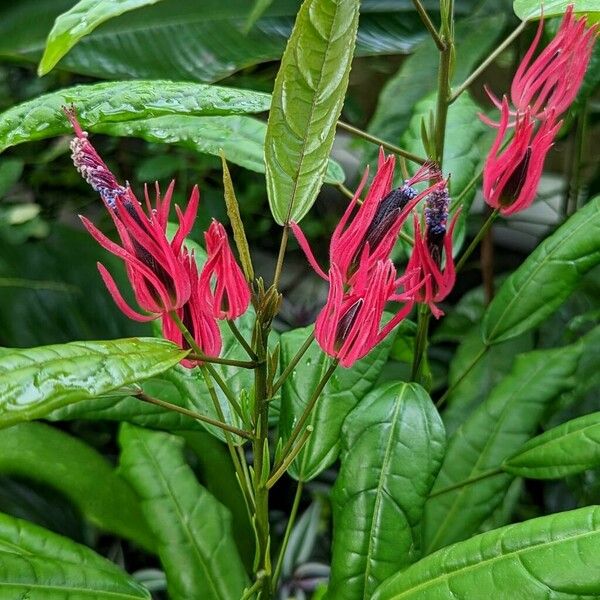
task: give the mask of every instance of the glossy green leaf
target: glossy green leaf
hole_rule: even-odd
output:
[[[398,73],[387,81],[379,97],[376,110],[368,128],[369,132],[381,138],[392,142],[399,141],[408,126],[416,104],[437,88],[437,76],[439,57],[439,52],[429,36],[416,48],[414,53],[403,63]],[[506,19],[504,14],[497,13],[486,16],[475,16],[456,22],[456,62],[453,77],[453,84],[460,84],[490,51],[501,33]],[[447,135],[447,142],[452,139]],[[463,135],[469,135],[466,130]]]
[[[139,511],[139,501],[131,488],[114,470],[108,461],[98,452],[78,439],[50,426],[40,423],[23,423],[0,431],[0,473],[20,476],[53,487],[67,497],[88,520],[101,529],[135,541],[146,549],[153,550],[154,540]]]
[[[115,136],[130,136],[139,137],[151,142],[173,144],[199,152],[219,156],[219,151],[223,149],[228,160],[241,166],[260,173],[265,173],[264,149],[266,125],[263,121],[247,116],[197,117],[184,115],[169,115],[165,116],[118,123],[107,123],[92,127],[93,131]],[[328,163],[325,179],[326,183],[344,183],[344,173],[340,165],[330,159]]]
[[[582,342],[563,348],[533,351],[516,357],[512,372],[496,386],[489,396],[450,437],[446,454],[431,496],[426,505],[424,546],[426,554],[467,537],[476,532],[480,526],[494,511],[501,501],[512,479],[512,475],[500,472],[489,477],[485,475],[499,469],[503,462],[534,434],[550,404],[558,395],[573,388],[575,381],[574,375],[583,349]]]
[[[600,19],[600,7],[597,0],[543,0],[514,0],[513,7],[515,14],[523,21],[535,18],[539,18],[542,14],[546,18],[554,16],[559,16],[565,13],[568,6],[573,5],[576,13],[582,13],[588,15],[592,23]]]
[[[130,338],[118,340],[91,342],[75,342],[14,351],[0,358],[0,426],[4,427],[44,416],[57,408],[80,401],[108,394],[122,387],[159,374],[180,361],[187,354],[170,342],[151,338]]]
[[[580,281],[583,275],[600,262],[600,196],[597,196],[572,216],[550,236],[542,242],[513,274],[508,277],[487,309],[482,325],[482,335],[485,344],[493,344],[509,339],[540,324],[559,307],[572,292]]]
[[[58,17],[48,37],[46,48],[38,69],[38,75],[43,75],[50,71],[65,54],[83,37],[88,34],[105,21],[135,9],[158,2],[160,0],[81,0],[68,11]]]
[[[335,133],[336,124],[344,101],[354,49],[358,22],[359,0],[305,0],[297,16],[295,25],[282,59],[281,66],[275,81],[265,143],[265,155],[267,190],[271,211],[278,224],[301,220],[315,201],[323,180]]]
[[[233,539],[230,514],[197,480],[184,458],[182,439],[165,433],[150,431],[124,423],[120,433],[121,455],[121,470],[141,498],[143,512],[157,540],[159,556],[167,577],[169,596],[173,600],[188,600],[192,598],[211,600],[228,600],[241,597],[247,578]]]
[[[315,477],[334,462],[340,452],[340,437],[342,425],[346,417],[375,384],[388,356],[394,336],[390,335],[364,358],[358,361],[349,369],[338,367],[325,387],[321,396],[307,423],[314,428],[304,448],[292,464],[289,472],[294,478],[306,481]],[[317,343],[313,342],[283,386],[281,392],[280,435],[285,441],[291,433],[295,422],[301,414],[313,391],[330,364],[330,359],[322,352]],[[286,365],[295,354],[312,330],[312,326],[292,330],[281,334],[281,364]]]
[[[251,12],[249,14],[245,26],[245,30],[249,31],[270,5],[272,4],[273,0],[254,0]]]
[[[270,103],[270,95],[252,91],[184,82],[162,81],[130,81],[81,85],[46,94],[13,107],[0,114],[0,152],[16,144],[73,132],[62,110],[63,106],[75,105],[83,128],[172,114],[184,114],[200,116],[212,116],[257,113],[268,110]]]
[[[399,570],[418,560],[421,549],[421,522],[425,503],[441,464],[445,448],[445,431],[439,415],[427,393],[417,384],[391,383],[370,392],[350,414],[344,423],[342,434],[342,466],[335,485],[332,498],[334,525],[332,567],[327,597],[337,600],[370,599],[378,585]]]
[[[539,479],[550,479],[559,478],[593,468],[600,465],[600,411],[569,421],[549,430],[542,434],[530,440],[514,455],[504,462],[503,468],[511,473],[525,477]]]
[[[86,547],[31,523],[0,513],[0,596],[7,599],[48,600],[132,600],[141,599],[150,600],[149,592],[117,566]]]
[[[372,600],[440,600],[448,598],[459,600],[486,598],[527,598],[533,600],[580,600],[597,597],[600,593],[600,507],[588,507],[534,519],[485,533],[443,549],[427,557],[391,578],[377,590]]]
[[[278,60],[281,56],[300,5],[300,0],[278,0],[270,5],[247,35],[243,31],[253,4],[248,0],[202,0],[164,0],[158,3],[112,19],[83,38],[58,64],[60,69],[105,79],[124,79],[139,78],[213,82],[254,64]],[[383,3],[379,0],[364,0],[361,4],[361,28],[356,51],[361,56],[379,54],[409,53],[415,45],[425,37],[426,32],[410,1],[404,0]],[[38,62],[46,44],[46,39],[56,17],[73,7],[73,0],[21,0],[0,7],[0,54],[15,59]],[[457,2],[457,12],[468,10],[468,3]]]

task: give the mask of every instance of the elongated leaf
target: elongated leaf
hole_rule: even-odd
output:
[[[300,5],[300,0],[278,0],[270,6],[246,35],[243,31],[252,6],[250,0],[202,0],[164,0],[157,4],[111,19],[83,38],[59,63],[60,68],[87,75],[108,79],[146,78],[212,82],[226,77],[235,71],[261,62],[278,60],[281,56]],[[73,0],[21,0],[17,3],[5,3],[0,9],[0,55],[38,62],[46,44],[46,39],[56,17],[73,7]],[[362,5],[361,31],[357,43],[357,52],[361,55],[408,53],[427,33],[409,0],[383,3],[379,0],[363,0]],[[457,2],[457,13],[469,10],[469,2]],[[429,6],[435,19],[435,5]]]
[[[532,436],[552,400],[575,385],[574,374],[583,349],[582,342],[558,349],[534,351],[517,356],[511,373],[492,392],[485,402],[478,407],[450,438],[443,464],[426,507],[424,548],[427,553],[470,536],[494,512],[513,478],[510,474],[500,472],[488,477],[483,475],[495,470],[526,441]]]
[[[107,600],[150,599],[149,592],[115,565],[88,548],[26,521],[0,514],[0,595],[4,598],[21,598],[29,600],[55,600],[74,599]]]
[[[20,422],[42,417],[57,408],[83,400],[107,394],[129,384],[146,379],[164,371],[180,361],[187,354],[170,342],[151,338],[131,338],[119,340],[92,342],[76,342],[15,351],[0,358],[0,426],[4,427]]]
[[[451,598],[462,600],[478,598],[516,598],[573,600],[596,597],[600,592],[600,552],[600,507],[587,507],[581,509],[543,517],[488,532],[436,552],[391,578],[377,590],[372,600],[429,600]]]
[[[130,486],[114,472],[112,467],[100,453],[78,439],[42,423],[24,423],[0,431],[0,473],[19,476],[43,483],[58,490],[69,499],[86,518],[101,529],[131,539],[151,551],[154,546],[154,540],[139,511],[139,501]]]
[[[373,390],[346,419],[343,429],[342,467],[335,484],[333,495],[334,528],[332,569],[328,591],[329,597],[336,600],[370,599],[377,586],[400,569],[409,565],[420,557],[421,541],[421,523],[425,502],[440,467],[445,448],[445,433],[440,417],[426,392],[418,384],[392,383]]]
[[[597,196],[571,217],[549,237],[541,243],[525,261],[505,282],[487,309],[482,326],[482,335],[485,344],[494,344],[511,338],[540,324],[561,305],[574,289],[584,274],[600,262],[600,196]]]
[[[416,48],[414,53],[403,63],[397,74],[388,80],[379,97],[376,110],[368,128],[369,133],[393,142],[399,140],[407,128],[416,104],[436,89],[439,52],[429,36]],[[456,22],[456,64],[453,76],[453,84],[459,84],[468,76],[476,65],[491,49],[501,32],[506,19],[504,15],[497,13],[482,17],[477,16]],[[447,142],[452,139],[447,135]]]
[[[264,150],[266,124],[258,119],[245,116],[199,117],[178,115],[165,116],[118,123],[107,123],[92,127],[93,131],[115,136],[136,136],[151,142],[174,144],[199,152],[218,156],[220,149],[224,150],[228,160],[256,172],[265,173]],[[339,164],[329,158],[325,179],[327,183],[344,183],[344,172]]]
[[[119,438],[122,447],[121,469],[142,500],[142,510],[158,542],[159,555],[167,577],[169,596],[174,600],[188,600],[192,598],[227,600],[240,597],[248,581],[232,537],[229,512],[199,483],[183,457],[183,440],[169,434],[151,431],[124,424]]]
[[[71,127],[62,110],[62,106],[75,105],[83,127],[94,126],[172,114],[181,114],[210,116],[257,113],[269,110],[270,96],[259,92],[184,82],[162,81],[130,81],[81,85],[44,95],[11,108],[0,114],[0,151],[20,143],[73,132]]]
[[[530,440],[514,455],[504,462],[503,468],[511,473],[526,477],[540,479],[553,479],[580,472],[600,465],[600,411],[564,423]]]
[[[364,358],[358,361],[349,369],[338,368],[324,389],[320,398],[307,423],[314,429],[304,448],[293,463],[289,472],[294,478],[305,481],[312,479],[334,462],[340,452],[340,435],[343,422],[346,417],[363,397],[371,390],[386,362],[394,337],[390,335]],[[302,413],[312,393],[330,363],[330,359],[321,351],[316,342],[313,342],[283,386],[279,430],[284,441],[288,438],[296,421]],[[312,326],[292,330],[281,335],[281,361],[282,367],[288,363],[312,331]]]
[[[43,75],[50,71],[63,56],[83,37],[88,34],[105,21],[129,11],[158,2],[160,0],[80,0],[73,8],[58,17],[48,37],[46,48],[38,69],[38,74]]]
[[[576,13],[583,13],[588,15],[592,21],[596,21],[600,19],[600,7],[596,0],[543,0],[514,0],[513,7],[515,13],[522,21],[540,17],[542,13],[545,18],[564,14],[566,12],[568,5],[572,4]]]
[[[253,6],[251,11],[247,18],[245,29],[248,32],[269,6],[272,4],[273,0],[254,0]]]
[[[291,220],[300,221],[314,203],[322,183],[334,137],[336,124],[343,105],[356,38],[359,4],[358,0],[305,0],[298,14],[294,28],[283,57],[275,83],[265,142],[265,156],[267,189],[271,211],[276,221],[281,224]]]

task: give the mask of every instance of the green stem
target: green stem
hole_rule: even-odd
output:
[[[564,216],[565,218],[571,215],[576,211],[581,187],[581,165],[585,139],[588,101],[584,100],[577,119],[577,126],[573,143],[574,147],[569,172],[569,183],[567,197],[567,202],[564,203]]]
[[[453,43],[450,25],[446,24],[443,28],[442,38],[444,46],[440,54],[440,58],[438,74],[438,83],[434,138],[435,148],[435,154],[434,159],[442,168],[444,149],[446,126],[450,92],[450,70],[452,57]],[[453,1],[448,1],[448,13],[444,20],[449,23],[451,21],[453,12]]]
[[[275,484],[287,470],[290,465],[295,459],[301,450],[313,431],[313,427],[308,425],[296,444],[285,457],[281,464],[268,479],[266,485],[267,488],[271,489]]]
[[[282,271],[284,259],[288,241],[289,235],[289,225],[287,222],[283,227],[282,235],[275,269],[273,281],[273,285],[275,289],[278,289]]]
[[[341,193],[351,200],[355,197],[351,190],[341,183],[339,183],[335,185]]]
[[[240,600],[248,600],[254,596],[259,590],[263,586],[262,577],[259,577],[252,585],[252,586],[245,591],[242,596]]]
[[[148,395],[143,392],[139,392],[134,395],[141,400],[161,407],[171,411],[176,412],[194,419],[217,427],[225,431],[232,433],[249,440],[253,438],[251,433],[240,429],[202,414],[198,413],[160,399]]]
[[[291,533],[297,516],[303,489],[303,481],[298,481],[294,498],[289,518],[285,530],[274,573],[272,583],[273,592],[275,593],[281,573],[283,562]]]
[[[527,21],[522,21],[500,45],[496,47],[492,53],[471,73],[468,78],[453,91],[449,99],[450,104],[454,102],[474,81],[478,77],[482,74],[485,70],[514,40],[521,33],[528,23]]]
[[[472,484],[482,480],[499,474],[503,474],[504,472],[502,468],[499,467],[485,471],[478,475],[462,481],[456,484],[442,488],[433,492],[429,496],[429,498],[433,498],[453,491]]]
[[[274,383],[271,390],[271,397],[275,394],[283,384],[287,378],[295,368],[302,357],[311,345],[314,338],[314,330],[308,336],[300,348],[287,365],[279,377]]]
[[[226,397],[229,403],[232,407],[240,419],[244,422],[244,418],[242,410],[235,396],[229,387],[226,383],[221,377],[215,368],[211,364],[207,363],[203,366],[210,374],[215,381]]]
[[[338,364],[338,360],[334,360],[325,373],[317,385],[311,396],[300,417],[296,423],[281,453],[281,458],[278,464],[275,465],[273,472],[276,472],[284,461],[294,445],[298,436],[302,433],[304,426],[318,399],[325,386],[333,374]]]
[[[475,237],[464,252],[456,265],[455,269],[457,273],[463,268],[466,262],[488,231],[489,231],[499,214],[499,210],[495,209],[488,217]]]
[[[255,365],[257,364],[257,357],[250,345],[243,336],[242,334],[233,320],[227,320],[227,324],[235,337],[239,342],[242,346]]]
[[[485,345],[475,357],[469,365],[461,374],[458,378],[446,391],[440,398],[436,403],[436,407],[441,407],[444,403],[447,398],[458,386],[476,365],[479,361],[486,353],[490,347],[490,346]]]
[[[429,307],[425,304],[419,304],[418,309],[417,332],[416,334],[411,375],[411,381],[420,382],[422,377],[422,368],[424,363],[427,350],[428,332],[430,316]]]
[[[418,164],[424,164],[428,159],[421,157],[372,135],[367,132],[342,121],[337,122],[338,127],[347,131],[370,142],[380,146],[392,153],[399,155]]]
[[[439,35],[428,14],[425,8],[422,4],[420,0],[413,0],[413,3],[423,23],[431,35],[435,44],[440,51],[445,51],[445,44]]]

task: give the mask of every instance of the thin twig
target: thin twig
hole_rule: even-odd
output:
[[[313,431],[313,427],[309,425],[305,430],[296,444],[289,452],[281,464],[274,473],[270,476],[265,485],[266,485],[267,489],[271,489],[275,484],[287,470],[290,465],[295,459],[304,446]]]
[[[446,45],[439,35],[427,12],[425,8],[422,4],[420,0],[413,0],[413,3],[423,23],[431,35],[435,44],[440,51],[444,51],[446,49]]]
[[[282,235],[275,269],[273,281],[273,285],[277,290],[279,285],[283,264],[289,236],[289,225],[287,222],[283,227]]]
[[[444,403],[449,395],[455,390],[485,354],[489,350],[490,346],[486,345],[475,357],[469,365],[461,374],[455,382],[451,385],[450,385],[446,391],[439,399],[436,403],[436,407],[441,407]]]
[[[308,336],[300,348],[293,357],[279,377],[274,383],[271,390],[271,396],[275,394],[283,384],[292,371],[293,371],[302,357],[310,346],[314,338],[314,330]]]
[[[456,265],[456,274],[463,268],[466,262],[482,239],[491,227],[499,214],[499,210],[495,209],[489,216],[475,237],[464,252]]]
[[[252,361],[258,364],[258,358],[247,341],[245,339],[233,320],[227,320],[228,325],[233,334],[240,343]]]
[[[225,395],[228,401],[240,419],[244,420],[243,413],[239,404],[235,396],[229,387],[221,377],[214,367],[208,363],[204,365],[204,366],[213,378]]]

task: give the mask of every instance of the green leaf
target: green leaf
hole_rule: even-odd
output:
[[[158,552],[167,577],[169,597],[175,600],[198,598],[209,600],[228,600],[241,597],[247,578],[232,537],[230,513],[198,482],[183,456],[183,440],[166,433],[151,431],[124,424],[120,433],[121,455],[121,470],[142,499],[142,510],[158,542]]]
[[[91,342],[76,342],[15,351],[0,357],[0,428],[45,416],[56,408],[80,401],[108,394],[122,387],[153,376],[177,363],[187,354],[170,342],[151,338],[132,338],[119,340]]]
[[[585,273],[600,263],[600,196],[597,196],[572,216],[550,236],[541,243],[525,261],[504,283],[486,311],[482,325],[482,336],[485,344],[494,344],[514,337],[539,325],[560,306],[576,287]]]
[[[525,477],[539,479],[553,479],[584,471],[600,465],[600,411],[569,421],[549,430],[526,443],[517,453],[504,462],[503,468],[511,473]]]
[[[61,108],[73,104],[76,108],[83,128],[98,126],[108,123],[115,123],[172,114],[184,114],[200,116],[212,116],[257,113],[268,110],[270,102],[269,95],[253,91],[184,82],[162,81],[130,81],[81,85],[46,94],[13,107],[0,114],[0,151],[17,144],[73,132],[70,125]]]
[[[390,141],[398,141],[407,128],[416,104],[436,89],[439,52],[431,39],[428,35],[411,56],[404,61],[398,73],[387,81],[379,97],[376,110],[368,128],[369,133]],[[503,29],[506,19],[502,12],[482,17],[475,16],[456,22],[456,62],[452,80],[454,84],[459,84],[471,73],[474,68],[491,50]],[[445,140],[451,141],[450,135]],[[463,135],[469,135],[466,130]]]
[[[151,599],[149,592],[114,564],[89,549],[55,533],[23,520],[0,514],[0,595],[5,599],[50,600],[78,599],[105,600]]]
[[[299,0],[277,0],[266,10],[253,28],[245,36],[243,30],[252,7],[249,0],[202,0],[165,0],[110,20],[82,39],[59,63],[60,69],[105,79],[124,79],[139,78],[213,82],[254,64],[279,60],[287,41],[300,4]],[[361,26],[356,52],[361,56],[412,52],[412,48],[425,37],[426,32],[410,1],[387,2],[382,6],[381,0],[364,0],[361,4]],[[46,39],[56,17],[73,7],[73,0],[21,0],[14,3],[4,3],[0,9],[0,54],[15,59],[38,62],[46,44]]]
[[[341,111],[347,86],[356,37],[359,4],[358,0],[305,0],[298,14],[292,34],[287,45],[275,83],[265,142],[265,156],[267,189],[270,207],[276,221],[281,224],[294,220],[299,222],[315,201],[323,180],[335,133],[336,124]]]
[[[46,48],[38,69],[38,74],[42,76],[51,70],[57,63],[78,41],[105,21],[129,11],[158,2],[160,0],[80,0],[73,8],[58,17],[48,37]]]
[[[580,343],[558,349],[534,351],[517,356],[510,374],[497,385],[489,396],[450,437],[443,464],[426,507],[424,546],[427,553],[470,536],[492,514],[501,501],[513,477],[509,474],[499,472],[491,474],[500,468],[504,460],[510,456],[532,436],[546,412],[552,400],[575,385],[574,376],[584,346]]]
[[[597,0],[543,0],[514,0],[513,7],[515,14],[523,21],[540,17],[543,11],[544,18],[563,15],[566,11],[567,7],[572,4],[577,14],[587,14],[590,23],[600,20],[600,10]]]
[[[132,540],[148,550],[154,550],[154,541],[145,522],[140,516],[138,499],[129,485],[115,473],[109,462],[95,450],[78,439],[50,426],[40,423],[24,423],[0,431],[0,473],[19,476],[45,484],[56,489],[66,496],[88,520],[101,529]]]
[[[240,115],[201,117],[182,115],[168,115],[159,117],[116,123],[106,123],[91,127],[92,131],[115,136],[132,136],[141,138],[151,142],[173,144],[199,152],[219,156],[219,150],[224,150],[228,160],[253,171],[261,173],[265,173],[264,150],[266,124],[258,119]],[[344,174],[342,167],[330,159],[325,177],[327,183],[344,183]]]
[[[253,27],[256,22],[262,15],[268,7],[272,4],[273,0],[254,0],[254,3],[252,9],[247,18],[245,26],[245,31],[247,32]]]
[[[372,600],[435,600],[449,598],[460,600],[479,598],[529,598],[533,600],[551,599],[572,600],[597,597],[600,592],[600,551],[600,507],[587,507],[578,510],[542,517],[488,532],[436,552],[391,578],[378,589]]]
[[[292,463],[289,474],[296,479],[306,481],[315,477],[334,462],[340,452],[340,436],[343,423],[346,417],[375,384],[388,356],[393,340],[392,334],[366,356],[347,369],[339,367],[326,385],[306,424],[313,426],[313,431],[297,459]],[[283,386],[279,429],[281,438],[287,440],[296,421],[300,416],[313,391],[328,367],[330,360],[320,349],[317,343],[313,342]],[[292,330],[281,334],[281,366],[288,364],[312,330],[312,326]]]
[[[391,383],[370,392],[344,422],[342,437],[342,466],[335,485],[332,498],[334,523],[332,568],[327,597],[337,600],[370,599],[377,586],[394,573],[420,558],[421,540],[421,522],[425,503],[441,464],[446,442],[443,424],[427,393],[417,384]]]

